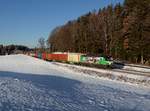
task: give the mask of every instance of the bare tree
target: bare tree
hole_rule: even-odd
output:
[[[42,37],[38,39],[38,45],[41,52],[42,50],[42,53],[45,49],[45,39]]]

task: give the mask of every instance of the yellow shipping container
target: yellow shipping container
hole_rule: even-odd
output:
[[[77,53],[68,53],[68,61],[71,62],[80,62],[80,58],[81,54]]]

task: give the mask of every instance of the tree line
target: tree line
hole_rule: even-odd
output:
[[[13,45],[9,45],[3,46],[5,45],[0,45],[0,55],[6,55],[13,54],[26,52],[32,50],[30,49],[26,46],[20,45],[15,45],[11,44]]]
[[[62,26],[56,27],[51,33],[48,39],[48,43],[51,51],[76,52],[94,54],[100,54],[112,56],[113,58],[117,58],[121,60],[125,60],[134,63],[140,63],[144,64],[145,63],[150,62],[150,0],[125,0],[123,5],[119,3],[115,5],[116,6],[110,5],[108,6],[98,10],[99,11],[93,11],[81,16],[76,20],[70,21],[64,25]]]

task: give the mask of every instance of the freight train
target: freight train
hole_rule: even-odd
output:
[[[56,52],[54,53],[28,53],[29,56],[30,54],[30,56],[45,60],[50,61],[55,61],[60,62],[71,63],[81,65],[95,67],[111,67],[113,64],[113,62],[109,60],[106,59],[106,57],[98,56],[90,56],[86,54],[78,53],[68,53]]]

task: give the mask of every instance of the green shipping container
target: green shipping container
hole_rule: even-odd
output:
[[[42,53],[38,53],[37,57],[38,55],[38,58],[42,59]]]
[[[87,57],[85,55],[81,55],[80,58],[80,62],[86,62],[87,61]]]

